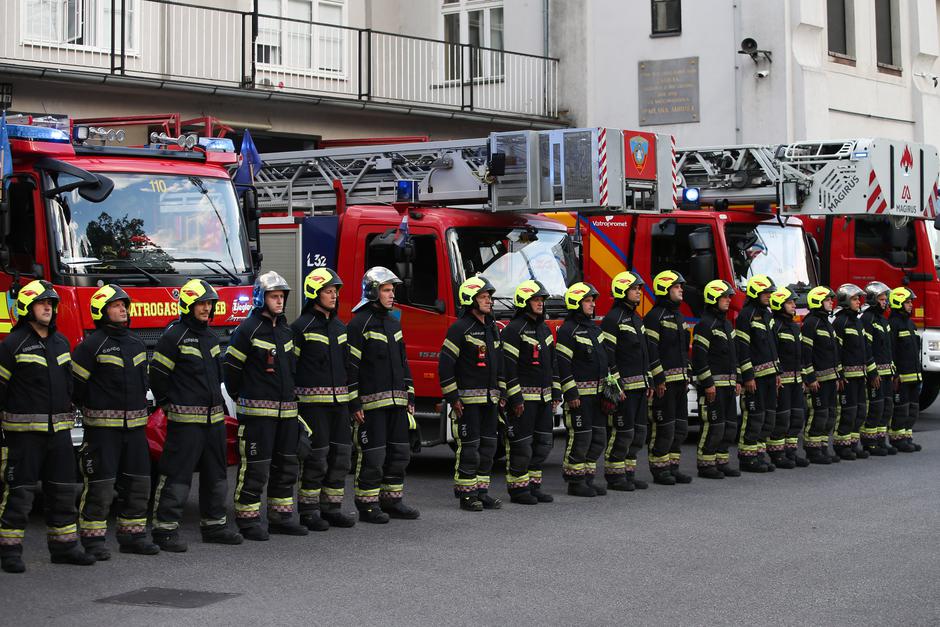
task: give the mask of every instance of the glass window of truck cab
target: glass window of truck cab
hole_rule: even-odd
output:
[[[917,247],[917,240],[913,221],[909,222],[900,228],[896,228],[886,217],[872,218],[854,218],[854,243],[856,256],[862,258],[873,258],[882,260],[893,266],[903,268],[916,266],[918,262]]]
[[[756,223],[730,222],[726,225],[725,234],[735,282],[742,289],[753,275],[763,274],[772,278],[777,285],[784,286],[790,285],[807,289],[816,284],[812,254],[806,244],[802,228],[795,224],[782,225],[775,221]]]
[[[437,309],[440,301],[438,268],[439,262],[437,242],[438,238],[432,234],[415,234],[410,236],[407,244],[398,245],[393,242],[380,246],[376,245],[378,237],[388,239],[388,234],[377,232],[366,236],[365,259],[365,269],[380,266],[388,268],[402,280],[402,284],[396,289],[396,300],[399,304],[432,309]],[[411,247],[406,253],[405,246]]]
[[[114,182],[113,192],[102,202],[93,202],[82,197],[77,189],[60,193],[47,201],[54,249],[59,252],[59,271],[63,277],[137,275],[149,280],[148,275],[168,275],[197,276],[229,282],[232,274],[246,273],[251,269],[241,211],[230,179],[166,174],[100,172]],[[71,177],[53,172],[46,175],[45,189],[68,183]]]
[[[525,280],[532,279],[540,281],[550,294],[547,304],[547,312],[555,317],[564,313],[563,297],[568,285],[580,280],[580,268],[573,243],[567,231],[528,227],[493,227],[459,227],[448,230],[448,250],[450,255],[454,282],[457,286],[467,278],[479,274],[484,275],[496,289],[494,296],[494,314],[501,316],[513,311],[513,299],[516,287]]]
[[[680,273],[686,281],[683,299],[689,306],[695,316],[700,316],[704,303],[702,294],[705,284],[718,276],[717,261],[714,244],[714,234],[711,224],[703,223],[678,221],[674,219],[666,219],[652,226],[651,237],[650,280],[662,271],[671,270]]]

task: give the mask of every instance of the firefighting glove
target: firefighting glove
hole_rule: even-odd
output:
[[[299,429],[297,451],[298,458],[302,461],[309,459],[312,455],[313,451],[312,442],[311,444],[312,431],[303,418],[298,417],[297,419],[301,428]]]
[[[420,428],[413,413],[407,413],[409,428],[409,441],[411,450],[413,454],[421,453],[421,435]]]

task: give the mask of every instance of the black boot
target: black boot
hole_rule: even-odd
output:
[[[0,559],[0,567],[5,572],[13,574],[25,573],[26,567],[24,562],[20,554],[11,554],[9,555],[3,555]]]
[[[827,452],[821,448],[812,447],[806,449],[808,462],[812,464],[825,465],[831,464],[831,460]]]
[[[354,526],[356,521],[355,515],[342,512],[340,507],[335,507],[323,508],[322,505],[319,513],[322,520],[328,523],[330,527],[345,528],[350,528]]]
[[[596,496],[603,496],[607,494],[607,489],[604,487],[599,485],[595,485],[594,480],[595,476],[592,474],[586,476],[586,481],[587,485],[591,487],[594,491]]]
[[[273,522],[269,521],[268,530],[269,534],[296,536],[307,536],[309,532],[307,527],[290,519]]]
[[[419,518],[420,514],[419,510],[404,504],[401,499],[394,499],[396,500],[380,501],[380,509],[391,518],[406,520],[414,520]]]
[[[532,494],[530,489],[526,488],[522,488],[510,493],[510,502],[513,503],[527,505],[533,505],[539,503],[538,499]]]
[[[107,561],[111,558],[111,554],[105,543],[104,539],[100,539],[102,540],[89,542],[87,544],[83,543],[85,553],[94,557],[98,561]]]
[[[652,471],[653,478],[653,482],[660,485],[676,485],[676,479],[668,469],[657,469]]]
[[[731,468],[729,464],[726,463],[722,464],[718,464],[717,469],[726,477],[741,477],[741,473],[738,469]]]
[[[55,551],[50,554],[52,564],[65,564],[87,566],[95,564],[98,560],[94,556],[83,551],[80,547],[76,545],[64,551]]]
[[[778,468],[785,469],[792,469],[796,467],[795,461],[786,456],[785,452],[776,452],[770,456],[773,465]]]
[[[906,440],[899,440],[894,442],[894,446],[898,452],[905,453],[912,453],[916,451],[915,447],[913,446],[912,442]]]
[[[607,477],[607,489],[615,491],[631,492],[636,489],[633,481],[628,479],[625,475],[616,475]]]
[[[483,512],[483,502],[474,494],[470,494],[459,497],[459,508],[465,511],[478,512]]]
[[[675,480],[677,484],[688,484],[692,482],[693,477],[680,471],[678,464],[674,464],[671,469],[671,473]]]
[[[243,543],[244,537],[242,534],[224,525],[217,525],[210,527],[205,527],[201,529],[202,542],[206,543],[210,543],[228,545],[239,545]],[[258,526],[259,531],[264,531]]]
[[[124,539],[118,535],[119,548],[119,552],[126,554],[149,555],[157,555],[160,551],[160,547],[156,544],[148,541],[146,536],[140,535]]]
[[[799,455],[796,449],[793,449],[791,458],[794,463],[796,467],[801,468],[810,466],[810,461],[806,457]]]
[[[922,450],[922,446],[914,441],[910,438],[907,440],[912,447],[914,452],[919,452]]]
[[[372,524],[386,524],[390,521],[390,516],[381,510],[378,505],[370,505],[365,507],[361,507],[358,512],[359,521]]]
[[[891,441],[890,439],[885,442],[884,447],[888,455],[895,455],[899,452],[895,445],[896,441]]]
[[[502,505],[501,499],[489,495],[487,490],[478,490],[478,499],[482,502],[484,509],[493,510],[501,509]]]
[[[577,480],[568,482],[567,492],[569,496],[586,497],[595,497],[596,493],[594,489],[583,480]]]
[[[318,532],[327,531],[331,525],[322,514],[326,513],[319,510],[314,510],[308,513],[302,513],[299,519],[301,524],[305,526],[308,530]]]
[[[739,467],[740,471],[754,473],[765,473],[769,472],[769,467],[765,464],[756,456],[741,456],[739,459]]]
[[[724,479],[725,477],[724,473],[716,466],[704,466],[698,468],[698,475],[700,478],[713,479]]]
[[[870,453],[862,447],[862,446],[859,442],[855,442],[852,449],[858,459],[866,459],[870,457]]]
[[[530,493],[541,503],[551,503],[554,499],[552,495],[547,493],[542,490],[541,483],[530,483]]]
[[[269,531],[262,528],[260,524],[241,528],[239,529],[240,533],[243,538],[250,541],[269,541]],[[207,542],[205,532],[203,535],[203,540]]]
[[[866,449],[869,455],[876,457],[883,457],[889,455],[887,448],[880,445],[876,444],[866,446]]]
[[[181,540],[177,531],[169,532],[163,532],[153,531],[152,537],[155,544],[164,552],[180,553],[188,551],[188,546],[185,542]]]
[[[840,459],[849,461],[858,459],[855,453],[851,448],[847,446],[839,446],[834,449],[836,454],[838,455]]]

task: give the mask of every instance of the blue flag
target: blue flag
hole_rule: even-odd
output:
[[[397,247],[404,247],[408,242],[410,238],[408,215],[409,214],[405,213],[399,226],[394,243]]]
[[[262,166],[262,160],[248,130],[245,129],[240,152],[240,163],[233,177],[233,180],[239,197],[254,184],[254,178]]]
[[[12,155],[10,147],[6,118],[6,113],[4,109],[0,115],[0,200],[4,199],[7,187],[9,183],[8,177],[12,175]]]

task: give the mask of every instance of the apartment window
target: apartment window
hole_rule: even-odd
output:
[[[654,35],[669,35],[681,33],[681,0],[651,0],[651,6],[652,24],[651,33]]]
[[[833,55],[854,58],[854,0],[827,0],[827,25],[828,51]]]
[[[25,38],[28,42],[50,45],[75,45],[111,50],[111,0],[22,0]],[[125,49],[132,51],[137,49],[137,17],[139,13],[139,0],[125,0],[126,21],[124,25],[125,33]],[[122,17],[121,0],[115,2],[117,23],[115,33],[120,36],[120,25]]]
[[[468,75],[477,78],[501,77],[504,73],[504,11],[502,3],[482,0],[443,0],[442,6],[443,26],[443,38],[446,43],[445,50],[445,79],[452,80],[460,78],[463,63],[464,76]],[[473,51],[462,51],[460,44],[465,44],[473,47]]]
[[[347,65],[346,43],[348,35],[343,26],[346,20],[345,0],[259,0],[259,30],[256,45],[257,59],[259,63],[298,70],[335,74],[343,74]]]
[[[896,26],[898,22],[895,10],[897,4],[891,0],[875,0],[876,53],[878,66],[900,67],[900,61],[896,53]]]

